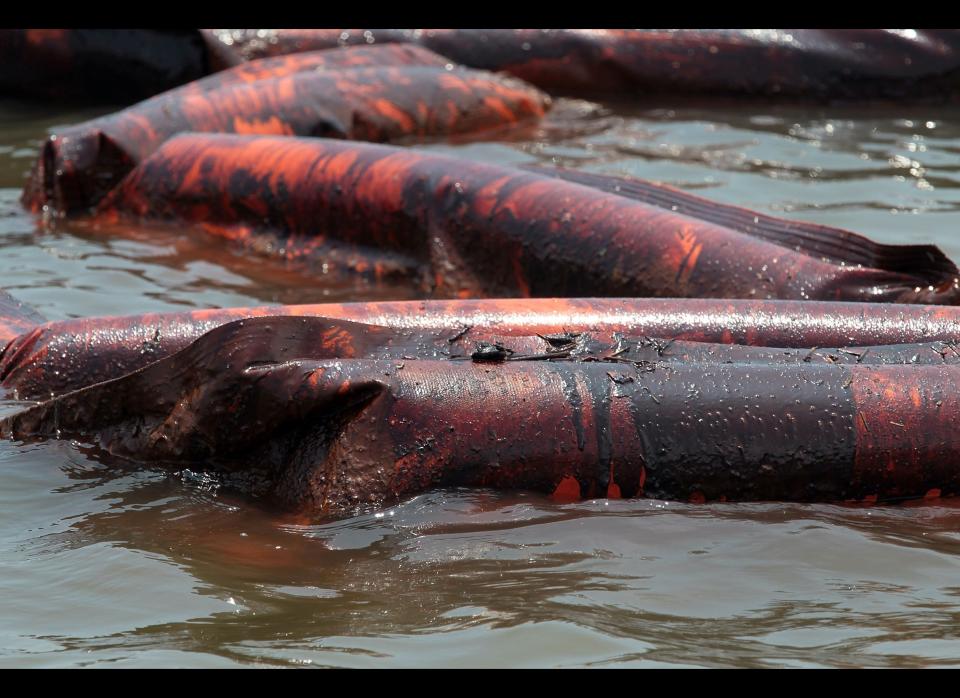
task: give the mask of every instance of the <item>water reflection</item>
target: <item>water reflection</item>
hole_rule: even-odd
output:
[[[80,611],[58,632],[56,622],[36,638],[55,645],[66,661],[93,652],[125,658],[158,648],[243,663],[373,666],[496,665],[502,662],[534,666],[608,665],[791,666],[920,666],[953,664],[942,643],[957,640],[958,587],[947,583],[957,572],[960,537],[960,507],[952,501],[897,507],[759,504],[702,507],[655,501],[597,501],[560,505],[533,495],[461,490],[438,491],[385,510],[325,524],[300,521],[161,472],[106,472],[68,443],[51,446],[69,461],[53,491],[86,500],[87,513],[62,517],[63,530],[36,532],[14,552],[67,575],[71,585],[60,593],[111,600],[94,624]],[[20,459],[50,459],[53,454],[35,446]],[[88,565],[109,563],[110,577],[98,576]],[[170,602],[175,601],[179,619],[171,619]],[[120,629],[91,633],[89,626]],[[65,632],[78,622],[85,632]]]
[[[562,504],[520,493],[450,490],[431,493],[386,510],[326,523],[292,519],[215,489],[201,477],[94,461],[76,444],[58,442],[28,446],[0,442],[0,647],[0,665],[217,666],[256,664],[342,666],[954,666],[958,659],[960,505],[948,500],[889,507],[760,504],[697,506],[651,501]],[[935,242],[957,259],[959,118],[951,109],[831,110],[771,106],[643,109],[569,102],[548,126],[493,143],[430,144],[424,147],[484,161],[519,164],[545,162],[659,180],[739,205],[858,230],[887,242]],[[17,207],[18,190],[46,127],[93,117],[99,112],[62,112],[2,103],[0,115],[0,284],[53,318],[279,302],[366,299],[378,292],[232,252],[186,230],[135,230],[111,239],[73,224],[41,229]],[[410,291],[396,287],[382,293],[400,298]]]

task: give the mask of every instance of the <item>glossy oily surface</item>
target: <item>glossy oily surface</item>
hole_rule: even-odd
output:
[[[167,472],[99,462],[65,439],[38,445],[0,444],[0,592],[0,664],[10,666],[953,666],[960,651],[957,632],[960,511],[949,498],[894,506],[775,504],[683,504],[652,500],[596,500],[562,504],[539,494],[442,489],[385,508],[326,523],[292,518],[226,493],[201,472]],[[428,150],[494,164],[556,164],[588,171],[644,177],[759,211],[851,229],[886,243],[935,244],[958,260],[960,115],[948,109],[906,107],[883,111],[772,107],[641,109],[611,106],[607,114],[583,109],[567,129],[499,142],[429,145]],[[252,260],[188,231],[139,229],[110,239],[66,224],[41,233],[17,202],[24,177],[36,157],[45,128],[89,119],[107,111],[60,112],[5,103],[0,110],[0,286],[52,319],[225,307],[414,298],[414,288],[374,286]],[[3,415],[22,407],[8,400]],[[556,105],[577,114],[577,103]]]

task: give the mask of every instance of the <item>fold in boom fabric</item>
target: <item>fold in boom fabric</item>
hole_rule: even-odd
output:
[[[0,420],[0,436],[24,439],[53,436],[97,440],[109,453],[135,460],[177,466],[200,463],[219,472],[225,484],[309,515],[345,515],[359,506],[380,506],[442,485],[529,489],[571,498],[652,496],[667,499],[828,501],[922,497],[932,490],[951,495],[960,487],[960,435],[954,425],[960,404],[960,369],[947,354],[923,364],[808,361],[796,354],[787,360],[729,361],[708,355],[672,361],[635,355],[649,339],[582,360],[557,350],[493,361],[435,353],[444,351],[441,337],[391,336],[387,330],[319,319],[280,317],[239,321],[211,332],[181,352],[127,376],[64,395]],[[398,358],[363,358],[383,351],[390,355],[396,342],[415,354]],[[745,347],[719,347],[722,353],[758,352]]]
[[[232,71],[226,80],[217,76],[209,84],[189,85],[158,96],[117,113],[60,130],[47,140],[23,193],[23,204],[35,212],[47,207],[66,213],[88,210],[130,170],[172,136],[181,132],[203,132],[319,136],[380,142],[408,138],[439,137],[490,131],[541,118],[550,104],[548,96],[514,78],[466,69],[448,70],[425,52],[388,50],[376,60],[400,56],[400,61],[430,61],[430,65],[350,67],[339,70],[310,70],[248,82],[243,80],[257,71]]]
[[[639,98],[670,94],[698,96],[756,96],[796,100],[893,99],[917,98],[937,101],[956,98],[960,84],[960,31],[953,29],[927,30],[832,29],[682,29],[678,30],[582,29],[434,29],[396,30],[285,29],[279,30],[203,30],[209,43],[245,59],[351,44],[398,42],[415,42],[462,64],[478,68],[508,72],[544,89]]]
[[[644,192],[609,193],[557,176],[473,162],[409,149],[317,139],[194,135],[183,135],[170,140],[137,168],[101,202],[94,220],[107,231],[110,223],[156,221],[190,223],[247,247],[338,272],[345,269],[370,278],[409,281],[426,297],[538,297],[634,296],[836,300],[952,304],[960,297],[956,267],[934,246],[883,246],[853,233],[809,225],[791,227],[766,216],[754,227],[722,221],[713,214],[734,209],[662,188],[660,201],[644,200]],[[673,199],[685,207],[683,214],[666,204]],[[701,212],[689,205],[692,198],[700,202]]]
[[[869,345],[951,342],[960,337],[960,309],[953,307],[799,301],[765,301],[690,299],[524,299],[384,302],[217,309],[103,318],[83,318],[44,324],[33,312],[12,300],[0,305],[0,348],[0,386],[7,395],[24,399],[47,398],[121,376],[183,349],[207,332],[232,321],[267,315],[301,316],[351,320],[400,331],[432,329],[444,338],[450,352],[469,354],[478,341],[499,342],[515,351],[542,352],[549,348],[537,336],[580,334],[594,341],[619,334],[718,343],[799,348],[812,362],[827,361],[820,356],[856,357],[863,354],[819,349],[807,356],[812,347],[852,348]],[[908,351],[910,357],[940,359],[935,349]],[[516,337],[534,337],[530,346],[518,345]],[[934,343],[948,358],[951,351]]]

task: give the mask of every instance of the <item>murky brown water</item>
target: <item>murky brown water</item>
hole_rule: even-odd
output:
[[[87,458],[75,444],[59,442],[27,446],[0,442],[0,666],[192,666],[271,665],[357,666],[960,666],[960,501],[892,507],[860,507],[765,504],[699,506],[652,501],[595,501],[563,506],[536,495],[442,490],[375,514],[319,525],[302,525],[211,489],[202,477],[173,478],[158,471],[109,468]],[[572,117],[571,126],[511,142],[428,146],[469,158],[507,164],[541,161],[655,179],[758,210],[855,229],[887,242],[934,242],[960,260],[960,111],[941,108],[829,109],[748,105],[716,108],[626,109]],[[374,290],[332,286],[258,260],[240,258],[188,233],[148,234],[109,239],[71,229],[41,233],[17,204],[19,188],[47,126],[87,119],[99,111],[52,110],[0,101],[0,285],[50,318],[280,302],[367,299]]]

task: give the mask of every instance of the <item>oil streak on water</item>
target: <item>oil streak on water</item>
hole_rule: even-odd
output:
[[[700,506],[652,501],[595,501],[563,506],[532,494],[453,490],[433,492],[380,512],[317,526],[286,518],[212,489],[202,477],[173,477],[159,471],[101,466],[74,443],[57,442],[35,445],[0,443],[0,666],[554,666],[956,666],[960,658],[960,503],[950,500],[893,507],[761,504]],[[503,142],[428,146],[467,158],[502,163],[545,162],[654,179],[758,210],[857,230],[889,243],[936,242],[955,260],[960,251],[960,112],[946,108],[824,109],[760,105],[714,108],[614,108],[591,114],[570,102],[571,126]],[[138,234],[109,239],[68,227],[44,233],[17,205],[18,192],[46,128],[91,117],[97,110],[67,112],[4,101],[0,109],[0,285],[51,319],[259,303],[410,297],[406,289],[342,288],[236,255],[186,232]]]

